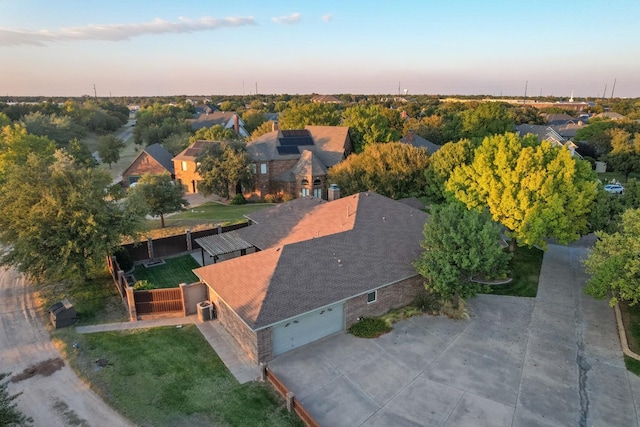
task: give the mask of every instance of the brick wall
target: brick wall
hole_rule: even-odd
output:
[[[196,171],[196,163],[192,161],[185,161],[187,168],[186,172],[182,168],[182,160],[174,160],[174,167],[176,179],[181,182],[185,189],[185,193],[189,194],[197,192],[197,182],[201,180],[200,175]],[[193,185],[192,181],[196,181],[196,191],[194,191]]]
[[[362,295],[352,298],[346,302],[346,328],[348,328],[357,321],[357,317],[375,317],[383,315],[392,309],[399,308],[413,302],[418,295],[424,291],[423,280],[421,276],[418,275],[413,277],[382,288],[377,289],[377,300],[372,303],[367,303],[367,294]]]
[[[123,173],[123,186],[128,187],[129,183],[128,178],[131,176],[140,176],[146,173],[155,174],[170,174],[166,169],[154,159],[145,152],[142,152],[134,161]]]
[[[271,327],[263,329],[256,332],[257,336],[258,354],[258,363],[270,361],[273,357],[272,332]]]
[[[224,302],[220,300],[215,292],[209,288],[210,296],[216,307],[218,319],[240,346],[249,356],[255,362],[259,362],[258,341],[258,334],[247,327],[244,323]]]

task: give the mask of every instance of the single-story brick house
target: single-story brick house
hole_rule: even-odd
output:
[[[172,179],[175,179],[173,157],[162,145],[157,143],[145,147],[125,170],[122,175],[122,183],[124,187],[128,187],[138,181],[142,175],[146,173],[153,174],[165,174],[170,175]]]
[[[422,250],[420,245],[427,214],[404,203],[373,193],[361,193],[329,202],[309,196],[250,214],[252,226],[206,239],[235,239],[243,248],[252,245],[255,249],[252,253],[196,269],[195,273],[207,286],[209,297],[216,306],[219,320],[254,361],[265,362],[280,354],[347,328],[364,316],[379,316],[391,309],[410,304],[424,289],[422,279],[411,264]]]

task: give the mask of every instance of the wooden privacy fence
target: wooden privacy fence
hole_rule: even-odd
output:
[[[180,288],[170,288],[166,289],[159,289],[140,291],[134,291],[135,306],[137,314],[141,315],[146,314],[153,314],[158,313],[183,311],[183,307],[182,292]]]
[[[310,415],[293,393],[288,390],[288,389],[266,365],[262,366],[264,378],[285,398],[288,411],[294,411],[307,427],[320,427],[316,420]]]

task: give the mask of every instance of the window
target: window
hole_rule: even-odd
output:
[[[305,186],[309,184],[309,183],[308,179],[304,178],[301,181],[301,185]]]
[[[265,163],[261,163],[260,166],[260,173],[263,174],[267,174],[267,164]]]
[[[256,174],[256,165],[257,164],[253,163],[249,166],[251,167],[251,172],[254,174]]]
[[[320,188],[316,188],[313,190],[313,194],[314,198],[322,199],[322,189]]]
[[[187,163],[186,161],[182,161],[181,163],[181,167],[182,171],[187,171],[188,169]]]
[[[376,290],[372,292],[369,292],[367,295],[367,303],[369,304],[377,301],[377,290]]]
[[[316,186],[320,186],[322,183],[320,179],[318,178],[317,178],[313,181],[313,185]]]
[[[309,196],[310,192],[311,191],[307,188],[302,188],[300,193],[301,197]]]

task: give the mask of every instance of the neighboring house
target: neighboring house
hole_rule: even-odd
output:
[[[341,104],[342,102],[340,99],[332,95],[316,95],[311,98],[311,102],[317,103],[334,104]]]
[[[312,197],[305,197],[250,214],[251,226],[236,231],[197,239],[201,245],[215,251],[225,247],[244,250],[245,255],[196,269],[194,273],[207,285],[210,300],[215,304],[219,321],[254,361],[265,362],[278,355],[349,327],[362,317],[374,317],[410,303],[424,291],[423,281],[412,265],[422,250],[420,245],[427,214],[405,204],[374,193],[360,193],[328,202]]]
[[[220,125],[228,129],[233,129],[236,133],[242,137],[248,137],[249,134],[244,127],[245,125],[244,121],[241,119],[237,113],[231,112],[214,111],[207,113],[197,114],[196,118],[186,120],[191,126],[193,131],[203,128],[209,128],[215,125]]]
[[[595,115],[594,118],[600,118],[610,120],[622,120],[626,119],[626,116],[620,114],[615,112],[604,112]]]
[[[409,130],[407,134],[399,142],[410,144],[416,147],[421,148],[425,148],[430,156],[442,147],[424,138],[419,135],[415,134],[413,130]]]
[[[560,132],[555,129],[564,127],[556,127],[541,125],[532,125],[524,124],[516,126],[517,133],[521,136],[524,136],[528,134],[532,134],[537,136],[539,141],[548,141],[555,145],[563,146],[570,150],[572,156],[582,159],[582,156],[576,151],[577,145],[570,140],[559,133]],[[572,135],[575,136],[575,131]]]
[[[170,175],[172,179],[175,179],[173,156],[161,145],[157,143],[149,146],[145,147],[125,170],[122,175],[122,183],[124,187],[128,187],[138,181],[142,175],[146,173],[153,174],[166,174]]]
[[[576,124],[579,120],[567,114],[562,114],[558,113],[556,114],[542,114],[546,121],[546,126],[554,126],[570,124],[571,123]]]
[[[249,158],[255,165],[256,180],[252,195],[262,198],[266,195],[281,192],[289,194],[295,197],[301,196],[312,195],[318,198],[327,198],[327,186],[326,177],[328,169],[344,160],[352,152],[353,148],[348,127],[340,126],[306,126],[305,129],[293,130],[275,130],[247,143],[247,150]]]
[[[172,159],[173,165],[175,172],[175,179],[184,186],[185,193],[198,193],[198,182],[202,179],[196,170],[197,166],[197,157],[201,154],[204,149],[214,143],[211,141],[206,141],[198,140],[187,148],[181,152]]]
[[[196,115],[206,114],[210,114],[216,111],[219,111],[214,107],[210,105],[204,104],[194,105],[194,107]]]

